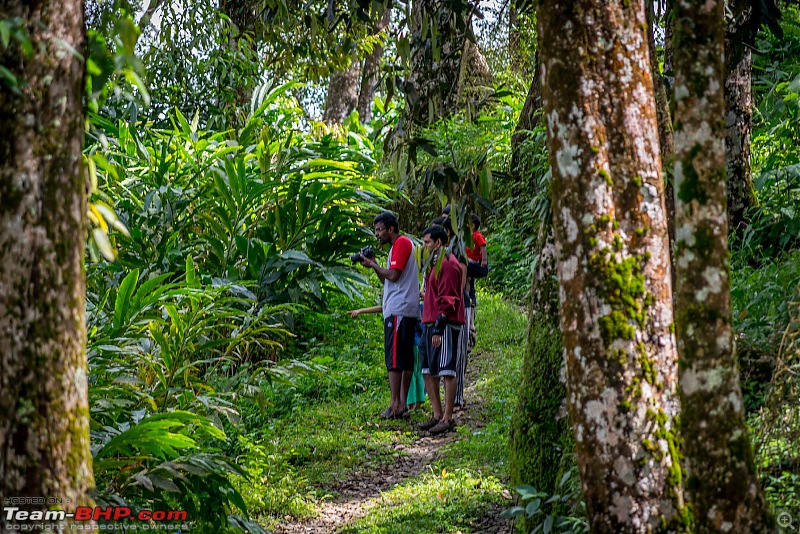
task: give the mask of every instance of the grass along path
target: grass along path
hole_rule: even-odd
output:
[[[276,533],[321,532],[360,533],[509,532],[509,523],[498,516],[511,502],[512,491],[507,486],[507,433],[519,381],[526,330],[526,318],[519,310],[496,295],[482,295],[478,318],[478,345],[467,366],[466,408],[457,415],[457,431],[435,437],[415,431],[416,424],[425,420],[431,411],[428,403],[408,421],[382,421],[376,416],[388,402],[384,373],[380,372],[349,388],[348,367],[332,362],[328,378],[339,385],[313,395],[295,393],[296,409],[270,420],[270,427],[248,436],[250,472],[259,484],[242,488],[250,508],[266,527]],[[369,341],[356,352],[372,352],[370,368],[382,360],[380,343],[372,342],[381,332],[377,322],[366,336]]]

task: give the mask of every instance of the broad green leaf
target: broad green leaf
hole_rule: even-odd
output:
[[[194,262],[191,255],[187,255],[186,260],[186,267],[185,265],[186,273],[186,281],[189,286],[194,287],[199,287],[199,282],[195,270]]]
[[[134,269],[125,277],[120,285],[115,303],[113,322],[113,327],[115,331],[119,331],[122,327],[128,317],[128,312],[131,301],[131,297],[138,282],[139,273],[139,269]]]

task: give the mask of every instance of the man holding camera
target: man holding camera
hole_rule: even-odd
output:
[[[387,266],[382,268],[374,259],[374,255],[365,250],[359,254],[362,265],[374,269],[379,278],[384,284],[382,308],[384,319],[385,357],[391,395],[391,404],[380,416],[384,418],[397,418],[406,416],[407,411],[406,402],[410,382],[414,367],[414,344],[415,330],[419,317],[419,293],[418,266],[413,254],[413,244],[409,238],[400,235],[398,219],[391,213],[384,212],[375,217],[373,224],[376,237],[380,243],[390,245]]]

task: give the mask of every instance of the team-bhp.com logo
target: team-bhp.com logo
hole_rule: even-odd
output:
[[[82,521],[113,521],[120,522],[127,521],[131,522],[131,528],[135,528],[138,523],[144,528],[153,523],[166,527],[177,521],[186,521],[187,517],[186,510],[140,510],[136,511],[126,506],[110,506],[106,508],[87,506],[78,506],[73,513],[62,510],[23,510],[16,506],[3,506],[3,518],[6,522],[6,529],[17,530],[17,527],[24,527],[19,530],[27,530],[24,526],[32,526],[31,523],[38,523],[43,526],[47,524],[62,524],[67,521],[78,523]],[[157,528],[154,524],[152,528]]]
[[[80,506],[76,508],[75,512],[69,513],[62,510],[38,510],[30,511],[7,505],[3,510],[4,520],[13,522],[34,521],[64,521],[68,520],[79,521],[119,521],[123,520],[149,522],[170,521],[187,521],[187,510],[172,510],[168,511],[160,510],[143,510],[135,511],[128,507],[109,507],[105,508]]]

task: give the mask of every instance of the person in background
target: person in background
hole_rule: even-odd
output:
[[[452,419],[456,388],[456,369],[459,339],[464,322],[464,295],[462,283],[462,272],[457,259],[445,249],[448,239],[446,231],[442,226],[432,225],[423,232],[423,241],[425,248],[432,256],[432,265],[436,265],[442,253],[441,263],[438,269],[432,268],[426,280],[423,304],[422,321],[426,328],[420,351],[422,356],[422,372],[433,411],[432,417],[418,426],[422,430],[426,430],[435,435],[449,431],[453,426]],[[439,388],[440,380],[444,380],[445,402],[442,406]]]
[[[389,212],[384,212],[375,217],[373,224],[376,237],[381,244],[389,244],[390,248],[386,267],[382,267],[373,259],[361,255],[361,264],[373,269],[384,284],[382,311],[384,319],[385,360],[388,374],[391,397],[390,406],[379,415],[383,418],[393,418],[404,417],[407,411],[407,395],[414,367],[414,336],[419,317],[419,292],[418,267],[413,255],[413,244],[408,237],[400,235],[399,223],[395,215]]]
[[[471,218],[473,234],[472,235],[473,247],[466,247],[466,253],[469,261],[467,267],[468,280],[467,284],[469,296],[471,312],[467,322],[469,335],[468,346],[468,350],[471,350],[476,341],[476,331],[474,321],[477,303],[475,285],[475,279],[487,277],[489,268],[488,264],[487,243],[485,238],[479,230],[481,223],[480,217],[476,213],[472,213]]]
[[[421,372],[421,361],[419,351],[419,347],[423,330],[419,322],[415,328],[414,351],[414,368],[410,382],[407,395],[406,404],[409,410],[413,410],[424,404],[426,398],[423,378]],[[350,313],[351,317],[355,318],[362,314],[369,313],[382,313],[382,306],[374,306],[374,307],[351,310]]]

